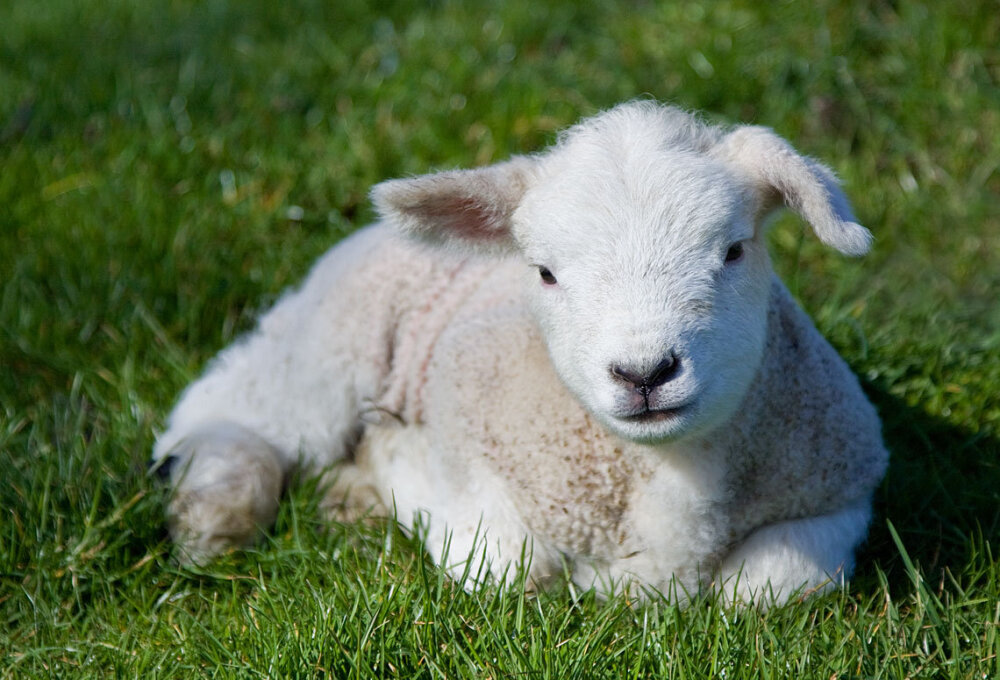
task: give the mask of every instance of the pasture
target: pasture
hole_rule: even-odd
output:
[[[0,677],[755,678],[991,678],[1000,674],[1000,243],[1000,15],[989,2],[641,2],[432,2],[155,0],[15,0],[0,7],[0,591]],[[857,261],[825,249],[791,214],[776,220],[770,240],[776,268],[820,329],[848,361],[881,413],[892,466],[876,498],[876,518],[848,590],[761,613],[702,600],[683,610],[660,600],[641,607],[565,587],[537,595],[496,587],[471,594],[457,588],[400,532],[387,524],[327,525],[318,514],[315,482],[292,487],[274,528],[257,550],[231,554],[203,569],[177,566],[163,524],[163,492],[145,472],[152,441],[179,392],[332,244],[373,218],[366,192],[379,180],[445,168],[474,166],[541,149],[564,125],[639,95],[705,111],[711,120],[766,125],[838,171],[859,218],[876,236],[873,253]]]

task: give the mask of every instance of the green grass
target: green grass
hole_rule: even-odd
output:
[[[603,2],[339,2],[15,0],[0,5],[0,581],[0,677],[598,677],[991,678],[1000,674],[1000,77],[1000,15],[992,2],[627,2],[612,10]],[[836,168],[877,243],[872,256],[855,262],[823,249],[793,217],[778,220],[771,240],[778,268],[819,326],[857,371],[882,413],[893,465],[877,497],[878,517],[850,590],[759,614],[700,601],[683,611],[662,602],[636,608],[565,589],[532,597],[494,587],[472,595],[458,590],[391,527],[324,526],[310,484],[294,489],[261,549],[227,557],[201,571],[175,567],[162,523],[162,493],[144,474],[152,439],[180,389],[335,241],[372,218],[366,192],[376,180],[437,168],[477,165],[543,147],[560,127],[621,100],[645,94],[709,112],[714,118],[768,125]]]

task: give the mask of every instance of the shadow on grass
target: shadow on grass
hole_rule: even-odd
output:
[[[866,383],[865,390],[878,408],[883,421],[884,437],[891,454],[889,471],[875,498],[875,519],[867,542],[859,555],[855,586],[863,589],[877,578],[878,569],[886,574],[891,591],[895,594],[909,591],[913,587],[903,556],[891,534],[889,523],[895,528],[906,552],[932,588],[938,588],[953,578],[964,587],[973,584],[993,559],[991,549],[1000,546],[1000,438],[980,430],[977,423],[959,426],[908,405],[879,386]]]

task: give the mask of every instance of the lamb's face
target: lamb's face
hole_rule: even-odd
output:
[[[633,101],[589,119],[569,131],[551,151],[541,156],[522,157],[477,170],[450,172],[382,183],[372,191],[379,211],[403,232],[430,243],[485,252],[521,253],[528,293],[558,374],[583,405],[615,432],[630,439],[652,442],[681,438],[719,426],[736,412],[762,360],[771,274],[759,222],[766,213],[784,204],[799,213],[825,243],[847,254],[860,255],[868,250],[872,235],[855,221],[848,202],[828,168],[798,154],[789,144],[766,128],[741,127],[728,131],[706,125],[678,109]]]
[[[690,152],[599,153],[573,153],[551,158],[514,215],[514,236],[527,261],[525,274],[530,298],[558,374],[583,405],[609,428],[628,439],[650,442],[675,439],[715,427],[732,416],[751,383],[762,358],[771,273],[765,246],[755,234],[754,205],[750,190],[718,161]]]

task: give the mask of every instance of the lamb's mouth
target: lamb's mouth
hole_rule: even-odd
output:
[[[683,404],[676,407],[659,409],[650,408],[646,408],[636,413],[620,416],[621,420],[634,423],[652,423],[668,421],[681,417],[688,409],[691,404]]]

